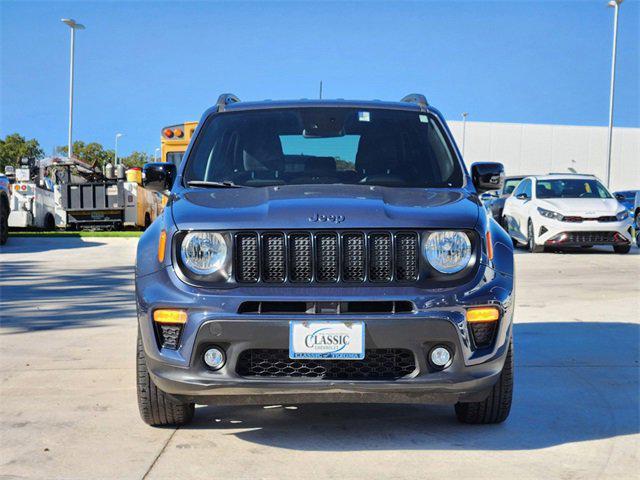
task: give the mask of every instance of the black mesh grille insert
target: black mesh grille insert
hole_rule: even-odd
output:
[[[158,328],[157,332],[159,342],[162,348],[166,348],[175,350],[178,348],[182,329],[182,324],[157,324]]]
[[[418,239],[416,234],[412,233],[401,233],[396,236],[396,246],[395,250],[396,268],[396,278],[400,280],[415,281],[418,276]]]
[[[338,278],[338,244],[337,235],[333,233],[322,233],[317,235],[316,240],[317,272],[317,280],[321,282],[335,282]]]
[[[402,231],[398,232],[380,231],[373,232],[355,231],[336,232],[332,231],[255,232],[248,231],[235,233],[235,278],[237,282],[244,283],[264,282],[271,283],[309,283],[313,282],[326,283],[346,282],[351,283],[378,282],[416,282],[420,277],[420,236],[417,232]]]
[[[310,282],[312,278],[312,247],[310,234],[301,233],[299,234],[291,234],[290,239],[289,253],[290,259],[290,277],[292,282]]]
[[[236,367],[237,374],[244,377],[308,377],[323,380],[387,380],[398,379],[413,373],[416,368],[414,356],[410,350],[402,349],[373,349],[365,351],[365,358],[361,360],[291,360],[286,349],[254,349],[244,351],[240,354]]]
[[[283,282],[285,278],[285,258],[284,235],[279,233],[273,234],[263,234],[263,253],[264,257],[263,262],[264,269],[263,278],[265,282]]]
[[[497,322],[474,322],[469,324],[475,346],[479,348],[488,346],[492,343],[494,336],[497,324]]]
[[[343,235],[342,241],[343,243],[342,247],[343,277],[345,281],[360,282],[364,281],[366,272],[365,266],[366,258],[364,235],[360,233],[348,233]]]
[[[237,277],[240,282],[257,282],[259,275],[258,242],[257,234],[248,233],[246,234],[239,234],[236,239],[237,251],[237,270],[238,268]]]
[[[616,232],[591,232],[587,231],[585,232],[568,232],[566,242],[571,243],[582,243],[586,244],[593,243],[595,244],[600,243],[615,243],[615,236]]]
[[[369,273],[371,281],[380,282],[386,282],[391,280],[392,268],[392,247],[390,234],[384,233],[375,233],[370,235],[370,268]]]

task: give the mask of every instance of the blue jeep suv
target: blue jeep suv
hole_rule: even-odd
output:
[[[408,95],[399,102],[330,100],[242,102],[226,93],[203,116],[179,167],[163,162],[144,166],[144,186],[167,195],[167,207],[139,240],[136,267],[136,297],[139,327],[137,361],[138,402],[143,421],[156,426],[185,424],[193,418],[195,404],[252,404],[344,402],[410,403],[445,403],[455,405],[456,416],[465,423],[497,423],[507,419],[512,401],[513,373],[512,320],[514,305],[513,245],[509,237],[480,204],[479,194],[501,188],[505,173],[499,163],[476,163],[468,171],[442,115],[419,94]]]

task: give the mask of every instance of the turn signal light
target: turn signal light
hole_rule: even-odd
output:
[[[491,234],[489,230],[488,230],[486,234],[486,240],[487,256],[489,260],[493,260],[493,248]]]
[[[172,138],[174,136],[174,132],[172,129],[168,128],[167,128],[163,130],[163,135],[168,138]]]
[[[153,312],[153,318],[154,322],[162,324],[182,324],[186,323],[187,319],[187,315],[186,311],[182,310],[172,309],[158,309]]]
[[[467,309],[466,316],[467,322],[471,323],[480,322],[491,322],[499,320],[500,313],[499,309],[495,307],[480,307],[478,308]]]
[[[164,262],[166,247],[166,231],[162,229],[159,240],[157,256],[159,263],[163,263]]]

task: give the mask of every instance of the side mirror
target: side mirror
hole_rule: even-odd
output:
[[[527,200],[529,198],[527,194],[525,193],[521,193],[517,195],[516,194],[516,198],[522,200]]]
[[[472,181],[479,194],[493,190],[498,190],[503,187],[505,175],[503,166],[501,163],[493,162],[472,163],[471,170]]]
[[[164,194],[171,189],[177,175],[177,167],[172,163],[168,163],[161,162],[157,163],[150,163],[143,165],[142,182],[143,187],[151,191],[159,192]]]

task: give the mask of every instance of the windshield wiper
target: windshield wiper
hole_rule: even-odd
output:
[[[243,188],[243,186],[234,184],[232,181],[220,181],[222,182],[214,181],[205,181],[196,180],[187,182],[187,185],[191,187],[214,188]]]

